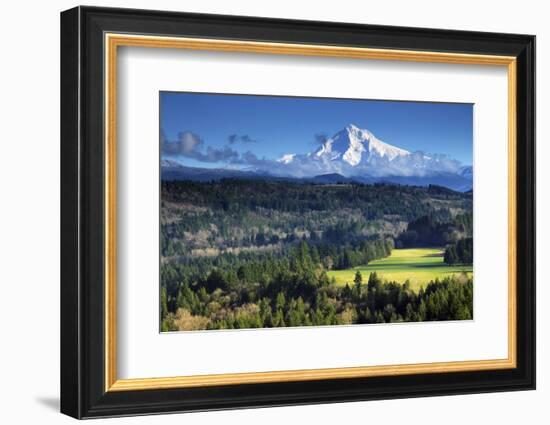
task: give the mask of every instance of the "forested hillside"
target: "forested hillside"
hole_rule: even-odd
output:
[[[227,179],[211,182],[163,181],[161,189],[161,270],[162,330],[266,327],[460,319],[472,317],[472,280],[466,276],[433,282],[417,293],[412,291],[406,282],[385,282],[375,275],[357,277],[349,285],[337,286],[327,277],[327,271],[352,268],[389,255],[395,246],[450,246],[472,236],[472,196],[435,186],[426,187],[350,184],[318,184],[281,181]]]

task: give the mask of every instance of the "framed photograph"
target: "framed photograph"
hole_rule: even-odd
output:
[[[79,7],[61,13],[61,212],[61,412],[79,418],[535,389],[535,75],[535,36],[103,8]]]

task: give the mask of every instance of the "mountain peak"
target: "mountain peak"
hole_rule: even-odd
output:
[[[359,127],[352,123],[349,123],[345,128],[345,130],[351,131],[355,131],[362,130]]]
[[[202,173],[200,178],[204,179],[223,174],[225,176],[250,176],[241,173],[251,172],[254,176],[267,174],[284,178],[313,179],[318,182],[330,182],[355,181],[370,183],[378,181],[417,185],[436,184],[459,190],[469,190],[472,186],[472,166],[464,165],[454,159],[441,155],[427,155],[419,151],[413,152],[391,145],[379,139],[369,130],[350,123],[328,138],[314,150],[307,153],[287,153],[274,160],[263,160],[243,171],[229,170],[215,172],[210,169],[207,173]],[[164,157],[161,165],[167,179],[176,174],[190,174],[183,172],[181,164]],[[199,178],[193,175],[192,179]]]
[[[378,139],[368,130],[359,128],[355,125],[350,123],[343,129],[330,138],[325,141],[315,154],[317,158],[333,161],[340,160],[354,167],[362,163],[368,163],[383,158],[391,161],[400,156],[406,156],[410,154],[408,151],[388,144]]]

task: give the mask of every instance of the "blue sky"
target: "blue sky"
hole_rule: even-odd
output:
[[[409,102],[291,97],[160,92],[161,109],[160,126],[162,136],[168,143],[183,139],[182,149],[163,150],[163,157],[171,157],[189,166],[210,167],[220,167],[247,153],[253,153],[255,157],[273,160],[289,153],[303,154],[317,149],[316,134],[330,137],[350,123],[371,131],[379,140],[410,151],[420,151],[430,154],[443,154],[459,161],[464,165],[472,165],[473,104]]]

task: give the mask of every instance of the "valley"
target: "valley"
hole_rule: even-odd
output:
[[[334,278],[337,285],[341,286],[354,284],[356,273],[360,272],[362,276],[368,276],[372,273],[376,273],[383,281],[409,282],[411,289],[417,291],[436,279],[442,280],[447,277],[454,276],[464,280],[473,276],[473,265],[456,265],[450,266],[444,263],[444,248],[414,248],[412,249],[394,249],[388,257],[372,261],[368,264],[344,270],[332,270],[327,273],[330,278]]]
[[[471,265],[453,264],[471,256],[471,244],[462,242],[472,240],[472,195],[437,186],[420,187],[389,184],[319,183],[283,180],[224,178],[210,181],[163,181],[161,187],[161,301],[162,327],[163,331],[373,323],[408,321],[468,319],[473,317],[473,278]],[[452,255],[443,256],[444,247],[453,247]]]

